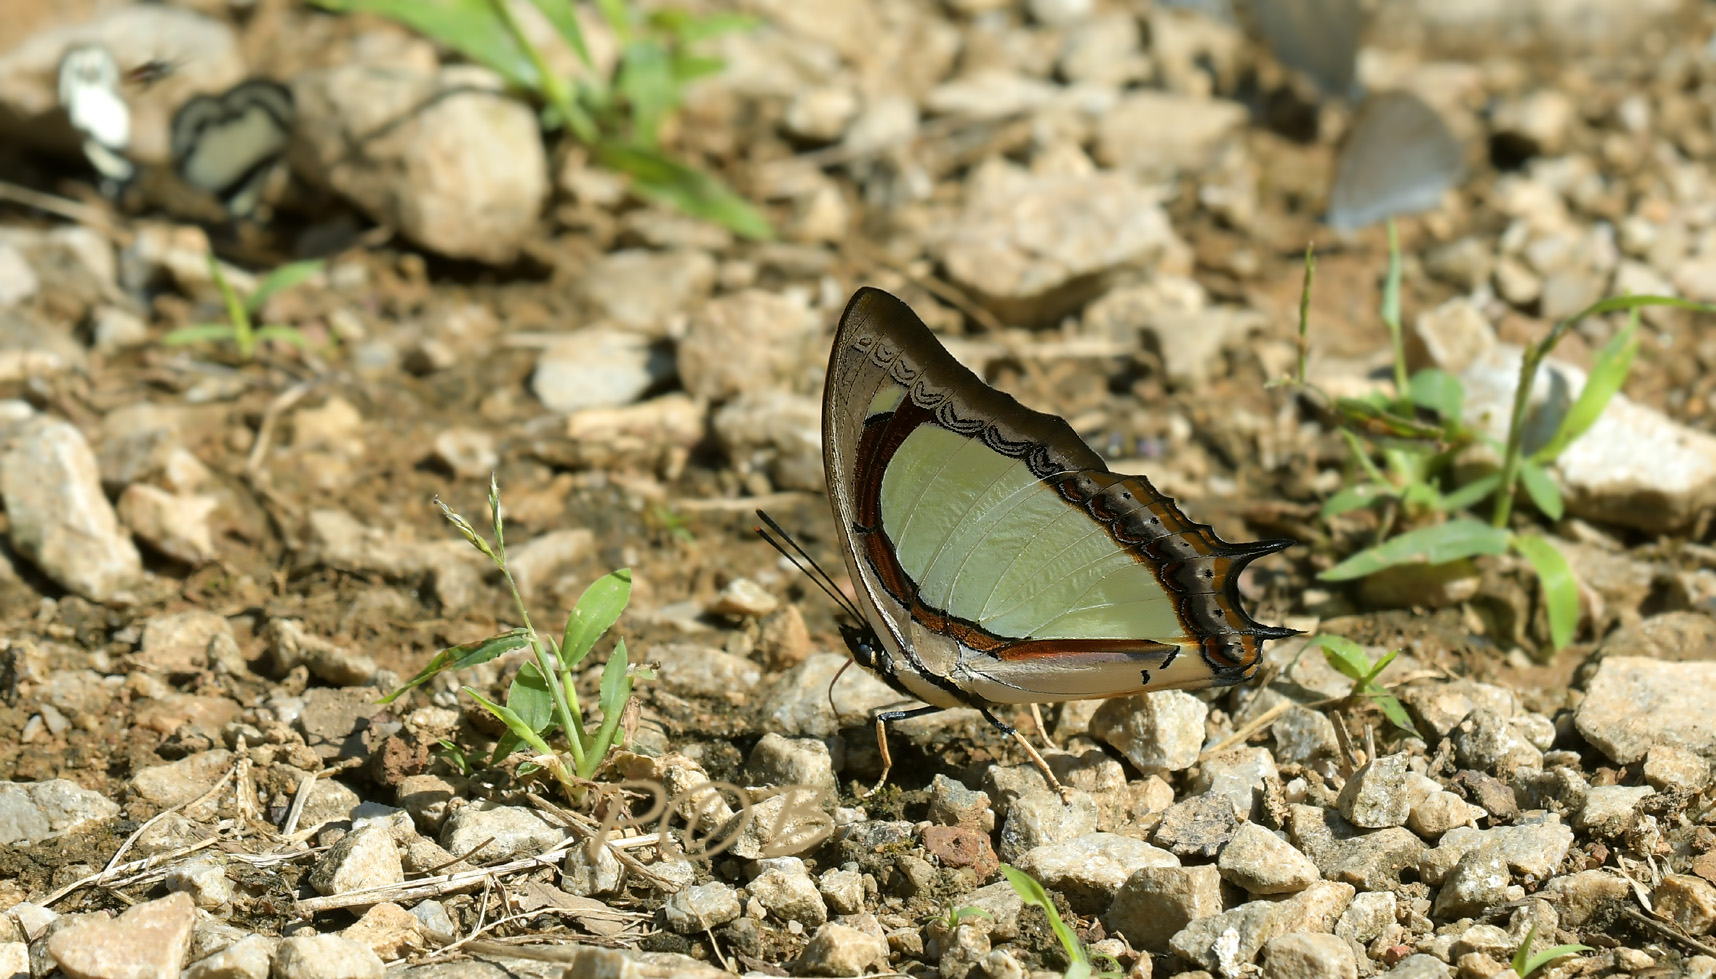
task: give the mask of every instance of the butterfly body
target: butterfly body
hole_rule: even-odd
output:
[[[1246,562],[1289,545],[1287,541],[1229,544],[1192,521],[1143,477],[1113,473],[1062,419],[1029,409],[985,384],[951,356],[904,303],[877,289],[857,292],[841,320],[829,364],[824,405],[824,452],[834,516],[865,623],[846,632],[855,660],[899,691],[934,708],[974,706],[996,721],[991,708],[1237,683],[1256,672],[1263,640],[1293,634],[1252,621],[1241,606],[1234,581]]]

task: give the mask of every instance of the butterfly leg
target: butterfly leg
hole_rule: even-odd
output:
[[[1059,747],[1052,739],[1047,729],[1040,711],[1040,705],[1033,702],[1030,706],[1033,719],[1041,740],[1052,750],[1058,751]]]
[[[1060,794],[1064,801],[1069,798],[1069,791],[1056,777],[1042,756],[1016,728],[1002,721],[986,708],[980,708],[982,714],[996,729],[1013,738],[1023,747],[1029,757],[1042,773],[1050,786]]]
[[[885,783],[892,767],[891,755],[887,745],[885,725],[889,722],[902,720],[938,712],[944,709],[933,705],[905,710],[886,711],[875,715],[878,746],[883,764],[883,771],[876,784],[860,797],[867,797],[879,791]]]

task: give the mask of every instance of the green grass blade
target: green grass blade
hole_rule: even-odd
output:
[[[210,324],[197,324],[174,329],[164,335],[161,342],[166,346],[182,346],[194,343],[233,339],[234,328],[228,324]]]
[[[1638,349],[1639,310],[1631,309],[1626,326],[1610,339],[1598,356],[1584,386],[1549,441],[1531,455],[1530,461],[1545,463],[1555,458],[1594,424],[1613,397],[1623,387]]]
[[[572,0],[531,0],[534,6],[540,11],[578,56],[586,67],[593,67],[593,61],[588,49],[581,27],[577,19]]]
[[[1550,627],[1553,648],[1558,651],[1570,644],[1579,619],[1579,600],[1577,579],[1565,556],[1544,537],[1530,534],[1523,534],[1512,537],[1513,548],[1531,564],[1543,589],[1546,612]]]
[[[640,39],[628,44],[623,53],[616,87],[627,102],[630,110],[633,139],[641,146],[651,148],[656,146],[661,123],[679,103],[679,86],[674,74],[672,60],[666,47],[655,40]]]
[[[1519,972],[1521,979],[1525,979],[1550,962],[1558,958],[1581,952],[1594,951],[1591,946],[1580,944],[1564,944],[1547,948],[1531,956],[1524,961],[1524,971]]]
[[[1437,368],[1424,368],[1415,373],[1410,380],[1410,393],[1412,401],[1417,406],[1435,411],[1444,423],[1459,421],[1462,413],[1464,393],[1463,386],[1455,376]]]
[[[1367,695],[1375,702],[1389,721],[1397,728],[1415,737],[1420,736],[1404,707],[1396,697],[1379,688],[1367,691]]]
[[[1396,225],[1391,217],[1387,223],[1387,234],[1389,246],[1389,257],[1381,304],[1380,314],[1390,334],[1393,351],[1394,371],[1397,400],[1403,403],[1408,399],[1409,389],[1400,304],[1402,269],[1402,262]]]
[[[1520,479],[1529,497],[1540,512],[1553,521],[1560,520],[1564,512],[1564,503],[1561,494],[1552,477],[1541,465],[1529,458],[1521,459]]]
[[[672,35],[678,43],[686,45],[694,44],[723,34],[753,30],[761,23],[754,15],[731,12],[720,12],[705,14],[694,14],[684,10],[670,8],[653,12],[648,17],[650,25],[656,29]]]
[[[1371,665],[1361,646],[1350,639],[1332,634],[1319,634],[1308,640],[1304,649],[1320,648],[1331,667],[1345,676],[1356,681],[1362,681],[1370,671]]]
[[[641,197],[678,209],[690,215],[722,225],[745,237],[766,241],[773,237],[773,229],[760,212],[715,177],[650,148],[605,141],[595,145],[597,162],[633,178],[632,190]]]
[[[1362,577],[1393,566],[1410,563],[1439,564],[1463,558],[1504,553],[1508,548],[1509,532],[1472,519],[1462,518],[1412,531],[1373,547],[1361,551],[1320,574],[1319,579],[1327,581],[1343,581]]]
[[[245,301],[246,310],[254,314],[275,294],[302,283],[322,272],[325,266],[323,260],[306,260],[288,263],[277,268],[267,275]]]
[[[405,684],[378,702],[382,704],[390,703],[404,693],[422,684],[445,670],[463,668],[488,662],[503,654],[529,645],[528,633],[521,627],[498,635],[441,650],[430,661],[428,665]]]
[[[1376,678],[1399,656],[1401,650],[1395,649],[1385,654],[1376,661],[1360,679],[1365,684],[1375,685]]]
[[[476,692],[469,686],[463,690],[474,700],[507,726],[510,731],[542,755],[551,755],[552,751],[544,740],[517,714],[509,707],[494,703]]]
[[[591,777],[604,759],[613,743],[628,700],[631,694],[631,681],[628,672],[628,656],[623,638],[616,644],[616,648],[605,667],[600,687],[599,701],[603,714],[603,721],[594,739],[585,764],[589,771],[579,773],[585,777]]]
[[[541,89],[542,78],[534,65],[486,0],[311,0],[325,9],[348,13],[370,13],[392,19],[498,73],[510,84],[533,91]]]
[[[307,351],[313,348],[313,343],[296,327],[278,324],[269,324],[258,328],[255,333],[255,338],[259,343],[272,340],[285,343]]]
[[[632,580],[630,569],[620,569],[598,579],[586,588],[568,618],[560,650],[561,663],[569,670],[576,666],[588,653],[600,636],[613,626],[629,601]]]
[[[1494,473],[1469,483],[1442,497],[1438,508],[1448,512],[1452,512],[1473,506],[1494,492],[1500,484],[1501,478],[1500,473]]]
[[[1367,400],[1343,397],[1336,400],[1335,409],[1345,422],[1368,434],[1384,437],[1437,441],[1443,438],[1444,432],[1441,426],[1427,424],[1377,405]]]
[[[1004,863],[999,868],[1015,892],[1025,904],[1040,908],[1048,918],[1051,928],[1072,963],[1065,975],[1072,976],[1074,968],[1083,965],[1083,976],[1090,976],[1090,959],[1082,943],[1061,918],[1057,909],[1039,882],[1026,873]]]
[[[553,728],[554,700],[547,681],[535,663],[526,663],[521,667],[509,689],[506,704],[531,730],[545,736]],[[522,744],[522,740],[509,730],[500,737],[491,755],[490,763],[495,764],[508,756]]]
[[[1325,519],[1369,506],[1379,500],[1393,495],[1387,488],[1374,483],[1363,483],[1358,485],[1344,488],[1338,491],[1326,501],[1320,511],[1320,516]]]

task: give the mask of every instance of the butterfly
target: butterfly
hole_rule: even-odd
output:
[[[1339,154],[1326,220],[1331,227],[1343,231],[1354,230],[1391,217],[1434,209],[1440,204],[1444,193],[1458,182],[1464,173],[1463,150],[1439,114],[1412,93],[1401,91],[1373,95],[1360,108]]]
[[[218,197],[233,218],[246,217],[257,207],[266,178],[282,157],[290,137],[295,111],[291,90],[270,80],[249,80],[217,96],[199,95],[184,103],[175,114],[171,126],[171,149],[175,172],[189,186]]]
[[[838,539],[857,598],[844,599],[824,572],[820,582],[854,619],[841,630],[855,662],[922,707],[883,711],[874,716],[886,780],[891,764],[885,724],[954,707],[974,707],[998,730],[1018,741],[1054,787],[1060,785],[1034,746],[995,713],[997,708],[1242,683],[1256,672],[1263,642],[1296,633],[1258,623],[1243,609],[1236,583],[1247,563],[1295,543],[1289,539],[1230,544],[1186,516],[1144,477],[1113,473],[1062,418],[1030,409],[986,384],[951,355],[906,303],[876,288],[861,288],[850,301],[837,327],[826,375],[822,435],[826,477]]]
[[[62,58],[58,72],[58,97],[72,126],[82,138],[85,156],[101,176],[104,190],[113,194],[135,174],[135,165],[124,155],[130,141],[130,110],[119,92],[120,73],[112,55],[102,46],[89,45],[71,49]]]

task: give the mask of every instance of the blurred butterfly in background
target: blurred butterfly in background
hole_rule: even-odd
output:
[[[823,410],[824,466],[838,539],[857,598],[853,601],[764,515],[759,514],[786,544],[762,535],[795,562],[789,545],[810,565],[808,573],[854,620],[841,629],[856,662],[922,707],[875,714],[885,780],[890,763],[885,724],[953,707],[971,707],[1024,748],[1052,785],[1059,784],[1035,748],[994,712],[999,706],[1095,699],[1240,683],[1256,673],[1263,643],[1295,633],[1258,623],[1243,608],[1236,582],[1248,562],[1293,544],[1285,540],[1230,544],[1186,516],[1144,477],[1113,473],[1062,418],[1028,409],[960,364],[907,305],[884,291],[863,287],[850,301],[837,330],[826,376]]]
[[[287,149],[295,113],[291,91],[284,86],[268,80],[248,80],[218,96],[197,95],[182,105],[171,120],[171,150],[175,172],[187,185],[218,198],[232,218],[248,217],[255,209],[267,178]]]
[[[1338,231],[1351,231],[1394,217],[1435,209],[1445,192],[1459,182],[1465,174],[1463,150],[1440,115],[1416,95],[1402,91],[1366,95],[1357,76],[1357,58],[1364,27],[1364,14],[1359,0],[1249,0],[1246,10],[1253,28],[1278,61],[1310,78],[1324,97],[1358,103],[1357,112],[1338,153],[1325,221]]]
[[[135,165],[124,155],[130,141],[130,110],[119,92],[120,72],[112,56],[103,46],[90,45],[70,49],[63,58],[58,71],[58,94],[60,102],[72,126],[82,138],[82,146],[85,156],[101,177],[103,191],[112,196],[136,173]]]

